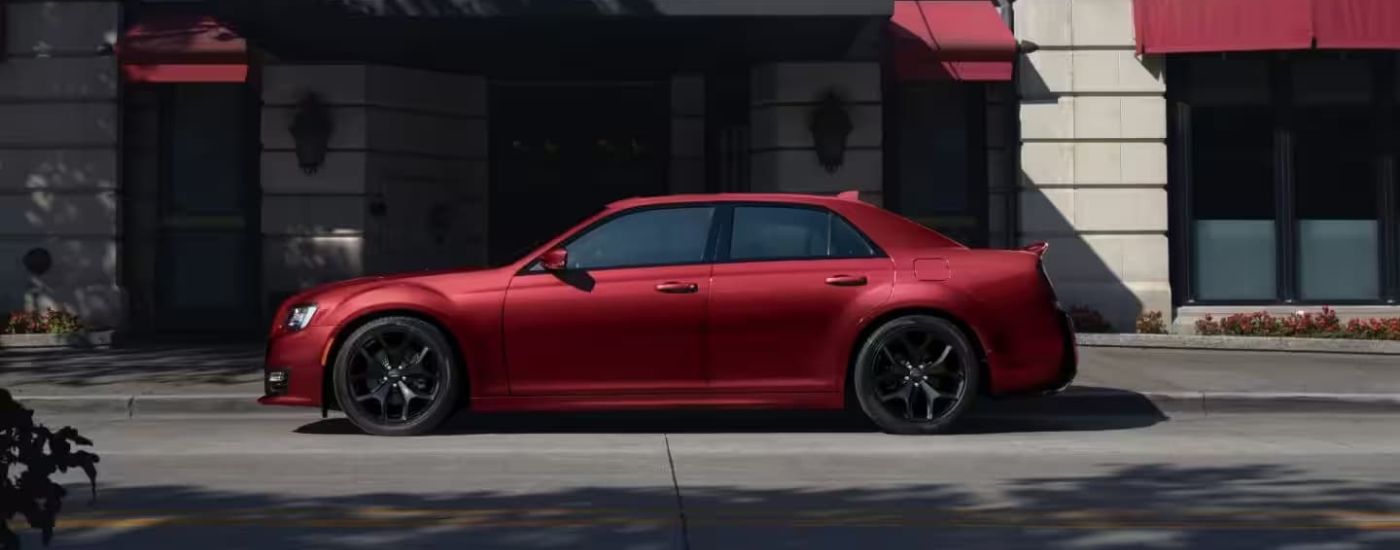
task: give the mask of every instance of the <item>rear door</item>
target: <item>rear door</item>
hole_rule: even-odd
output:
[[[721,235],[712,276],[707,344],[711,388],[738,391],[835,391],[846,369],[849,346],[862,317],[889,298],[893,277],[892,263],[875,245],[839,215],[820,207],[778,204],[741,204],[725,209],[721,222],[729,229]]]

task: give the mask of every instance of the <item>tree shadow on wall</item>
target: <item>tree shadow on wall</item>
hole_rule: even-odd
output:
[[[1108,467],[1091,474],[1010,478],[992,490],[941,477],[938,467],[919,472],[918,481],[868,483],[829,481],[785,488],[780,480],[764,488],[728,483],[690,483],[686,454],[675,461],[679,495],[665,469],[640,471],[626,486],[582,486],[551,490],[377,491],[345,486],[313,489],[322,497],[273,492],[216,490],[184,485],[105,487],[100,510],[74,506],[64,518],[89,527],[59,527],[58,542],[68,548],[186,548],[201,541],[218,540],[224,547],[319,548],[395,545],[416,548],[778,548],[927,547],[932,540],[946,547],[1025,548],[1259,548],[1296,547],[1394,548],[1400,534],[1384,530],[1400,509],[1400,483],[1323,478],[1296,468],[1268,463],[1205,467],[1155,463]],[[355,471],[392,470],[392,464],[366,462]],[[462,478],[447,478],[442,487],[460,483]]]
[[[1098,311],[1119,332],[1134,332],[1136,318],[1147,309],[1159,309],[1170,319],[1170,294],[1166,276],[1167,258],[1154,258],[1153,254],[1166,254],[1165,228],[1160,232],[1087,231],[1080,229],[1090,217],[1110,217],[1120,215],[1106,210],[1122,207],[1122,197],[1097,202],[1088,193],[1125,193],[1122,189],[1096,190],[1093,184],[1075,184],[1076,160],[1094,161],[1099,159],[1077,154],[1073,140],[1073,112],[1063,104],[1067,97],[1053,90],[1027,57],[1020,57],[1017,78],[1022,114],[1021,166],[1018,183],[1021,245],[1040,240],[1051,243],[1045,257],[1046,268],[1065,307],[1085,307]],[[1148,271],[1138,276],[1160,278],[1135,293],[1124,276],[1141,271]],[[1160,265],[1162,273],[1137,268],[1142,265]],[[1152,307],[1148,308],[1141,297],[1147,297]]]

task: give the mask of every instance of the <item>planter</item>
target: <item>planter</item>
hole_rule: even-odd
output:
[[[1087,347],[1122,347],[1260,351],[1287,351],[1302,352],[1400,355],[1400,341],[1321,338],[1282,337],[1157,334],[1085,334],[1076,335],[1078,344]]]
[[[39,348],[65,348],[78,349],[105,348],[111,345],[113,331],[105,331],[80,332],[64,334],[6,334],[0,335],[0,349]]]

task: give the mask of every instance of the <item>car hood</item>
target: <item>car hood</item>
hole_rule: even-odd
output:
[[[487,271],[487,268],[460,268],[431,270],[359,277],[324,284],[302,291],[291,298],[287,302],[315,302],[326,301],[337,302],[342,298],[393,283],[420,281],[428,281],[443,275],[460,274]]]

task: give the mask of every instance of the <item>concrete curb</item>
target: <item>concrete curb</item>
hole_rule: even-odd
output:
[[[122,417],[197,414],[269,414],[299,412],[288,408],[259,405],[256,401],[261,395],[233,394],[179,395],[130,395],[46,396],[14,395],[15,400],[39,414],[87,415],[107,417]],[[314,413],[319,410],[303,409]]]
[[[1079,346],[1099,347],[1165,348],[1178,349],[1272,351],[1391,355],[1400,355],[1400,341],[1314,338],[1182,335],[1174,334],[1105,334],[1084,333],[1075,335]]]
[[[58,348],[83,349],[106,348],[111,346],[113,338],[113,330],[84,332],[64,334],[8,334],[0,335],[0,349],[35,349]]]
[[[993,414],[1090,416],[1193,415],[1259,413],[1400,413],[1400,394],[1170,391],[1148,392],[1073,388],[1053,397],[986,401],[986,406]],[[78,415],[114,418],[148,417],[167,415],[277,415],[307,417],[318,415],[318,409],[265,406],[256,403],[257,395],[174,395],[16,396],[17,401],[43,415]]]

